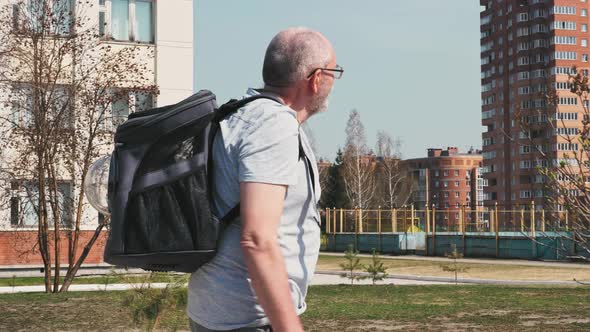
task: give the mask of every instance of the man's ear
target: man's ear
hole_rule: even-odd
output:
[[[312,92],[314,95],[318,93],[320,88],[321,78],[321,70],[317,70],[314,74],[309,80],[309,87]]]

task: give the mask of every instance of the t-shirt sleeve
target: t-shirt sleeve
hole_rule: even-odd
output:
[[[242,138],[239,150],[239,182],[255,182],[284,185],[294,185],[297,181],[296,169],[299,153],[298,121],[292,115],[286,112],[278,111],[265,119],[261,119],[262,123],[251,130]]]

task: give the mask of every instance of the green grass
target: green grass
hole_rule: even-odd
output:
[[[590,319],[587,314],[590,309],[590,287],[516,287],[484,286],[393,286],[389,285],[369,286],[356,286],[339,285],[335,286],[310,286],[307,300],[308,310],[302,317],[307,331],[381,331],[394,326],[409,330],[442,330],[471,329],[483,331],[590,330]],[[98,331],[102,330],[121,331],[135,328],[130,310],[124,305],[124,299],[130,292],[74,292],[65,294],[50,295],[42,294],[0,294],[0,331],[27,330],[44,331],[71,330]],[[176,328],[188,330],[187,320],[183,307],[167,313],[161,324],[161,328],[170,330]]]
[[[115,275],[97,276],[80,276],[75,278],[72,284],[104,284],[127,283],[140,283],[145,281],[147,275],[133,275],[113,274]],[[0,278],[0,286],[4,286],[8,287],[19,286],[42,285],[44,284],[44,277],[18,277],[16,278]],[[170,274],[156,274],[150,278],[150,282],[170,282]],[[179,278],[184,278],[188,283],[188,273],[183,275],[175,275]],[[61,280],[60,284],[63,284],[63,276],[59,279]]]

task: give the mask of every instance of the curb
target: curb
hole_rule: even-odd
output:
[[[480,284],[503,285],[578,285],[578,283],[574,281],[538,281],[516,280],[481,279],[465,278],[457,278],[457,283],[468,284]],[[456,283],[454,278],[430,276],[420,276],[402,275],[388,274],[387,279],[397,279],[419,281],[444,282],[449,283]],[[317,274],[334,275],[340,275],[348,272],[340,271],[327,271],[316,271]],[[369,276],[369,273],[363,272],[358,272],[354,275],[365,276]]]

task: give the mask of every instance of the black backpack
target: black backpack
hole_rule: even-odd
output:
[[[261,98],[276,99],[266,95],[258,95],[240,100],[232,100],[218,108],[214,94],[209,91],[203,90],[176,104],[131,114],[126,122],[118,127],[115,136],[115,147],[112,154],[109,175],[108,201],[111,214],[109,234],[104,254],[104,261],[114,265],[140,268],[153,271],[193,272],[213,258],[223,227],[239,216],[239,204],[219,221],[211,212],[212,160],[210,150],[221,120],[249,102]]]

